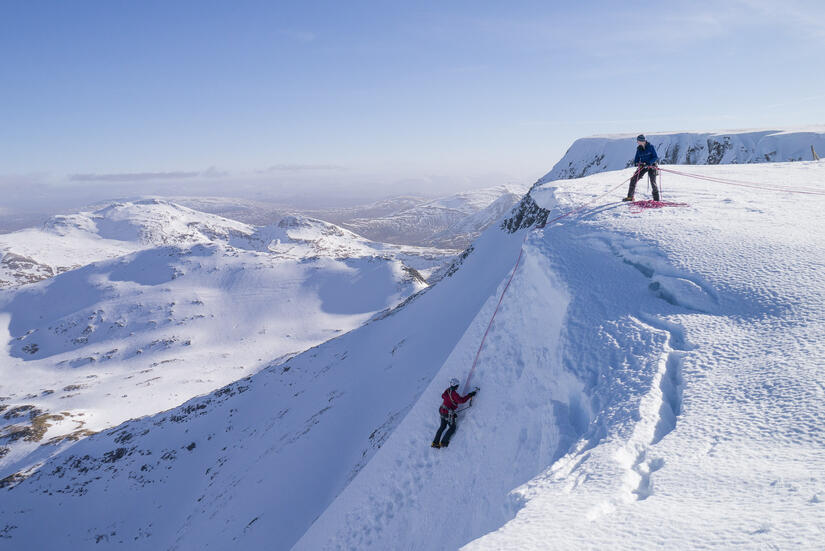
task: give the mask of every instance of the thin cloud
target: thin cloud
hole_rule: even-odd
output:
[[[226,171],[218,169],[217,167],[211,166],[201,173],[201,176],[208,178],[222,178],[227,177],[231,174]]]
[[[276,164],[257,172],[263,174],[267,173],[290,172],[326,171],[340,171],[345,170],[344,166],[332,164]]]
[[[553,121],[539,120],[523,121],[519,123],[520,126],[531,127],[559,126],[564,125],[570,126],[589,125],[628,124],[654,123],[671,121],[679,118],[678,114],[677,115],[665,116],[642,118],[614,119],[577,120],[557,120]],[[690,117],[693,120],[709,120],[732,119],[735,117],[727,115],[706,115]]]
[[[739,4],[743,6],[748,12],[755,13],[761,21],[769,21],[775,25],[782,25],[793,30],[797,33],[802,33],[803,37],[819,42],[825,35],[825,11],[821,0],[808,1],[802,0],[786,0],[782,2],[776,2],[772,0],[738,0]]]
[[[646,45],[657,54],[670,53],[717,38],[728,36],[743,29],[768,25],[803,33],[802,38],[821,39],[825,34],[825,4],[819,0],[787,0],[783,3],[772,0],[737,0],[728,4],[702,0],[669,4],[661,9],[641,16],[638,8],[632,5],[619,5],[594,16],[591,12],[571,13],[561,10],[554,13],[528,17],[518,14],[507,17],[478,15],[456,16],[446,22],[441,18],[430,23],[428,29],[437,36],[455,34],[455,29],[472,30],[475,35],[488,37],[498,43],[529,50],[561,54],[574,50],[597,59],[612,59],[637,52],[640,45]],[[627,23],[618,25],[615,21],[622,21]]]
[[[82,173],[72,174],[68,176],[69,181],[76,182],[110,182],[114,183],[133,182],[142,182],[158,180],[175,180],[199,178],[223,178],[229,176],[228,172],[220,170],[213,166],[203,171],[184,171],[150,172],[114,173]]]
[[[69,175],[69,180],[75,182],[136,182],[167,179],[182,179],[195,178],[203,174],[200,172],[194,172],[174,171],[172,172],[147,172],[125,173],[89,173],[73,174]]]
[[[825,94],[816,95],[793,99],[789,101],[784,102],[765,105],[764,107],[769,109],[792,106],[803,104],[805,103],[818,102],[825,100]]]

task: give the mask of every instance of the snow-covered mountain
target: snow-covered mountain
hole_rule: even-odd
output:
[[[426,203],[434,199],[422,196],[410,195],[402,195],[384,199],[361,205],[346,207],[329,208],[305,211],[307,215],[340,225],[350,220],[379,218],[393,215]]]
[[[284,237],[284,227],[303,244],[287,256],[296,257],[322,255],[345,259],[349,256],[409,254],[409,260],[422,257],[426,261],[414,267],[427,270],[447,255],[457,251],[434,251],[411,247],[400,247],[372,242],[333,224],[297,215],[283,215],[267,226],[259,227],[199,211],[163,200],[150,199],[110,204],[95,211],[51,217],[41,228],[24,230],[0,235],[0,289],[41,280],[90,263],[160,246],[188,246],[199,243],[222,242],[245,249],[260,250],[282,256],[285,250],[276,243],[277,238]]]
[[[771,189],[741,191],[734,185],[671,175],[667,199],[684,205],[651,210],[603,199],[539,230],[529,222],[565,213],[603,193],[623,194],[616,186],[631,175],[629,170],[537,185],[506,226],[489,227],[440,282],[348,333],[289,359],[266,358],[265,370],[163,413],[138,419],[82,440],[34,468],[7,476],[0,491],[0,536],[15,549],[81,548],[174,549],[465,549],[819,548],[823,528],[825,378],[819,364],[825,353],[825,227],[818,221],[825,202],[825,163],[801,163],[691,167],[690,172],[731,182],[756,182]],[[482,388],[447,449],[430,449],[442,390],[453,375]],[[471,378],[470,367],[496,308],[498,312]],[[803,185],[811,194],[794,194],[785,189]]]
[[[361,325],[378,312],[395,305],[427,286],[425,277],[451,258],[446,251],[372,243],[338,226],[309,218],[287,217],[269,226],[255,227],[160,201],[114,204],[94,212],[53,218],[42,228],[6,235],[4,259],[14,254],[33,260],[14,273],[16,285],[0,292],[0,478],[55,452],[68,442],[133,418],[167,409],[258,371],[277,358],[286,358]],[[49,278],[26,286],[19,283],[40,278]]]
[[[144,201],[110,204],[96,211],[51,217],[41,228],[24,230],[0,235],[0,289],[40,280],[94,262],[162,245],[180,246],[209,242],[216,239],[226,241],[233,236],[251,235],[255,229],[246,224],[189,209],[166,201],[148,200]]]
[[[279,218],[288,215],[303,215],[323,220],[351,230],[374,241],[418,246],[457,249],[464,249],[486,228],[500,219],[527,192],[527,187],[510,184],[464,192],[434,199],[408,195],[389,198],[363,205],[312,210],[292,208],[239,199],[221,198],[199,198],[177,197],[175,201],[195,209],[213,213],[250,223],[263,224],[274,217]]]
[[[498,221],[520,200],[522,196],[513,192],[506,192],[485,208],[467,216],[459,220],[448,228],[428,239],[423,244],[430,246],[442,248],[465,248],[486,229]]]
[[[520,199],[527,189],[516,186],[498,186],[479,190],[465,192],[425,202],[378,217],[374,216],[343,220],[340,225],[368,238],[377,241],[393,243],[463,249],[467,247],[482,231],[495,222]]]
[[[646,133],[647,140],[655,146],[662,163],[695,165],[700,164],[737,164],[813,160],[811,148],[821,155],[825,148],[825,126],[814,126],[809,128],[776,130],[746,130],[723,132]],[[587,137],[576,140],[563,157],[539,182],[581,177],[600,172],[618,170],[631,166],[636,150],[635,134],[623,134]]]

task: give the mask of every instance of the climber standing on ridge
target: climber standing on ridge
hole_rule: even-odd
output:
[[[443,402],[439,409],[439,414],[441,418],[441,422],[431,446],[434,448],[441,448],[448,447],[450,439],[457,428],[457,409],[459,405],[468,401],[476,394],[478,389],[472,391],[463,397],[457,392],[460,383],[458,379],[454,378],[450,382],[450,387],[442,393],[442,398]],[[448,425],[449,427],[442,440],[442,433]]]
[[[634,201],[635,189],[638,180],[647,172],[652,189],[653,200],[658,202],[660,200],[659,191],[656,182],[658,156],[653,145],[648,142],[643,134],[637,135],[637,149],[634,160],[634,166],[638,167],[630,181],[627,197],[623,198],[622,201]]]

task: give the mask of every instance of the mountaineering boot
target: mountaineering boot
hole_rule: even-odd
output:
[[[654,189],[653,194],[653,199],[654,201],[658,202],[660,201],[660,197],[658,191],[659,190]]]
[[[438,448],[443,447],[437,442],[432,442],[431,445],[432,448]]]
[[[449,446],[449,442],[442,442],[440,445],[441,448],[447,448]]]
[[[625,202],[633,202],[634,200],[635,199],[631,196],[629,196],[622,198],[622,201]]]

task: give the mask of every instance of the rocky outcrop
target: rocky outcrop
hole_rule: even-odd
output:
[[[550,212],[538,205],[528,192],[513,210],[511,216],[502,221],[501,228],[509,233],[513,233],[520,229],[530,227],[534,225],[542,225],[546,223]]]

